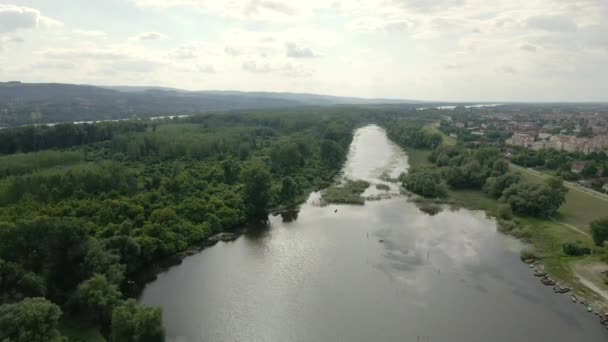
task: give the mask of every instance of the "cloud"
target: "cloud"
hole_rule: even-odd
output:
[[[286,50],[286,55],[287,57],[296,58],[312,58],[319,57],[319,55],[311,50],[310,48],[304,47],[299,46],[293,43],[287,43],[285,44]]]
[[[465,0],[396,0],[395,2],[399,5],[411,10],[422,12],[436,11],[449,9],[458,6],[462,6],[465,2]]]
[[[200,55],[199,54],[196,48],[191,46],[183,46],[169,53],[169,57],[175,59],[192,59],[196,58]]]
[[[213,74],[216,73],[215,67],[212,65],[208,64],[204,64],[202,65],[198,65],[197,67],[197,71],[201,73],[209,74]]]
[[[294,15],[298,12],[293,8],[280,1],[256,0],[251,0],[245,9],[245,13],[249,15],[255,15],[259,14],[264,11],[271,11],[290,16]]]
[[[254,73],[264,74],[271,73],[273,70],[269,64],[265,63],[261,64],[254,61],[247,61],[242,64],[242,69],[249,72]]]
[[[517,72],[517,71],[514,67],[506,65],[505,65],[497,68],[497,72],[501,73],[510,74],[516,74]]]
[[[50,49],[44,52],[45,57],[53,59],[67,59],[90,60],[115,60],[128,59],[129,55],[123,52],[118,51],[114,49],[98,49],[96,48],[88,49]]]
[[[159,40],[167,38],[167,36],[161,33],[157,32],[144,32],[140,33],[132,38],[135,40],[146,41],[155,40]]]
[[[224,52],[229,55],[235,57],[233,56],[238,56],[242,55],[242,51],[235,47],[230,46],[226,46],[224,49]]]
[[[4,33],[16,31],[22,29],[32,29],[37,28],[40,26],[54,26],[61,25],[61,22],[41,15],[40,11],[34,8],[5,4],[0,4],[0,33]]]
[[[37,63],[31,65],[31,69],[53,69],[64,70],[73,69],[77,66],[75,64],[70,62],[54,61],[46,61]]]
[[[552,32],[573,32],[577,30],[577,25],[573,22],[572,18],[566,15],[541,15],[528,18],[526,22],[527,22],[528,27],[547,31]]]
[[[281,67],[279,71],[283,76],[292,77],[308,77],[312,76],[313,72],[312,70],[296,65],[290,63],[286,63]]]
[[[520,47],[521,50],[529,52],[535,52],[537,51],[537,47],[533,45],[529,44],[522,44]]]
[[[107,37],[107,35],[104,31],[96,30],[83,30],[75,29],[77,30],[72,30],[72,33],[76,35],[81,36],[92,39],[102,39]]]
[[[463,69],[463,66],[459,64],[453,63],[445,63],[441,65],[444,69],[453,70],[458,70]]]

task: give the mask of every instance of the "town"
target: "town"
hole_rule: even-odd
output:
[[[470,108],[458,107],[449,112],[444,110],[440,131],[470,146],[488,144],[501,148],[512,163],[551,175],[557,175],[569,181],[574,181],[579,185],[591,188],[600,192],[608,193],[608,110],[608,106],[600,104],[539,106],[530,104]]]

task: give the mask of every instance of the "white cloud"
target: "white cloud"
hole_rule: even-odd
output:
[[[521,50],[529,52],[536,52],[537,50],[536,46],[529,44],[522,44],[520,47]]]
[[[297,44],[293,43],[286,43],[285,45],[286,51],[286,55],[287,57],[296,58],[312,58],[319,57],[319,54],[313,52],[310,48],[306,47],[298,46]]]
[[[260,63],[253,61],[247,61],[242,64],[242,69],[249,72],[254,73],[266,74],[272,72],[273,70],[269,63]]]
[[[159,40],[167,38],[168,37],[164,34],[157,32],[144,32],[140,33],[132,38],[135,40],[146,41],[155,40]]]
[[[577,26],[574,22],[570,16],[564,15],[541,15],[537,16],[531,17],[527,19],[527,24],[529,27],[548,31],[553,32],[573,32],[577,30]]]
[[[16,31],[22,29],[32,29],[37,28],[40,26],[58,26],[62,23],[54,19],[42,16],[39,10],[33,8],[6,4],[0,4],[0,33],[4,33]]]

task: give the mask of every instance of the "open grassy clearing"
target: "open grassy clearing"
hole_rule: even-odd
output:
[[[424,126],[434,133],[436,133],[441,135],[443,139],[443,145],[449,146],[453,146],[456,145],[457,141],[456,139],[449,136],[445,134],[441,131],[439,129],[439,122],[435,122]]]
[[[593,195],[593,193],[588,192],[575,186],[567,186],[568,190],[566,197],[566,201],[559,210],[557,220],[576,227],[583,231],[588,232],[590,222],[604,216],[608,215],[608,201],[601,197]],[[517,166],[511,165],[512,169],[521,173],[525,179],[534,182],[543,182],[548,176]]]

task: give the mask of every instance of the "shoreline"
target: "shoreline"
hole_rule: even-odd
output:
[[[448,197],[443,199],[427,198],[413,193],[409,199],[424,211],[428,209],[432,211],[439,207],[442,211],[445,206],[484,211],[487,216],[497,219],[497,229],[500,233],[514,237],[529,247],[533,248],[538,257],[543,270],[547,272],[552,278],[568,286],[579,299],[589,301],[595,310],[608,311],[608,290],[603,290],[600,285],[575,270],[575,264],[580,265],[595,261],[599,262],[593,255],[580,257],[573,257],[564,255],[561,248],[561,244],[565,240],[584,240],[591,244],[591,237],[575,227],[570,227],[561,222],[554,219],[543,219],[514,216],[513,220],[519,227],[518,232],[525,232],[528,236],[524,236],[501,230],[496,213],[500,201],[489,197],[479,190],[448,190]],[[410,158],[410,165],[414,167],[421,167],[431,165],[425,158],[432,151],[410,148],[406,148],[408,155],[412,152],[418,158]],[[536,279],[531,272],[530,278]]]

